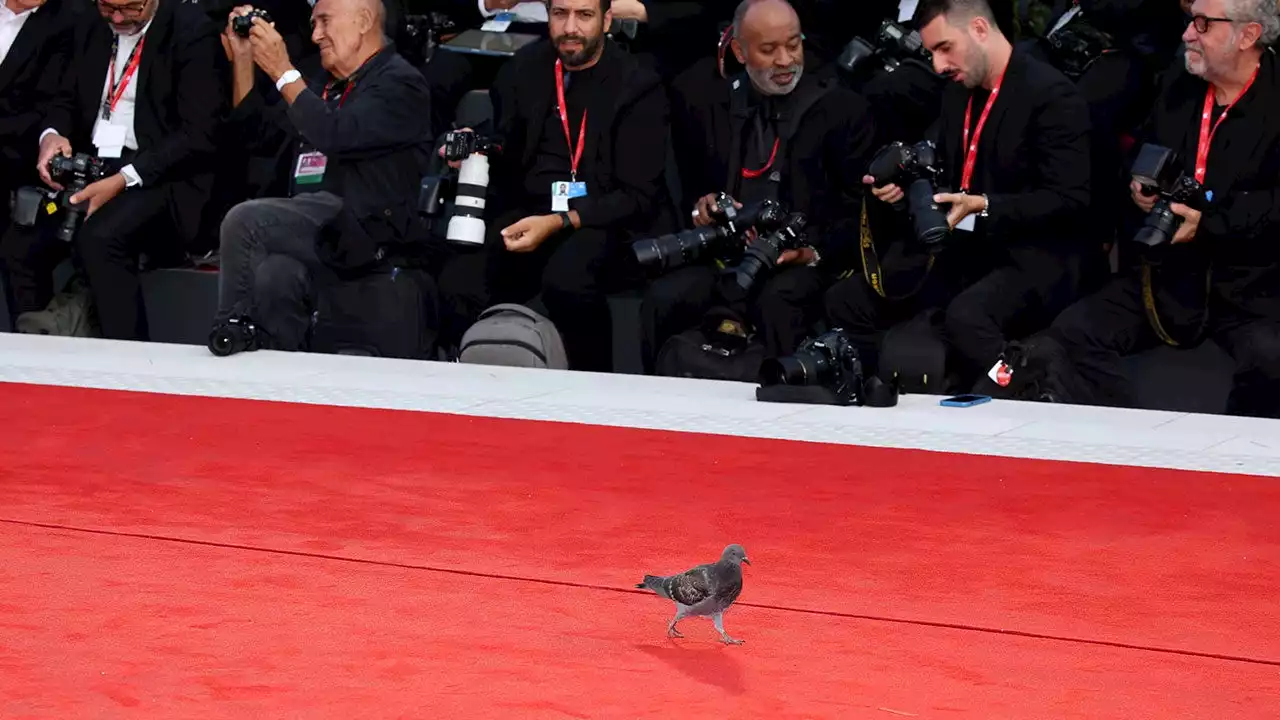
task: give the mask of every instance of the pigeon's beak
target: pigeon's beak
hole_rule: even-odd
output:
[[[748,565],[750,565],[751,564],[749,559],[748,558],[744,556],[742,560],[742,562]]]

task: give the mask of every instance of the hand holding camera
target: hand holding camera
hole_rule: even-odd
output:
[[[734,210],[741,210],[744,205],[723,193],[712,193],[704,196],[697,201],[693,215],[693,223],[695,227],[707,227],[715,224],[727,216],[726,208],[721,206],[721,202],[726,198],[731,203]]]
[[[41,140],[37,166],[38,173],[42,181],[49,187],[60,191],[65,188],[51,175],[52,160],[57,156],[72,157],[72,148],[68,139],[52,132]]]
[[[1134,241],[1149,247],[1155,247],[1166,243],[1179,244],[1194,239],[1201,216],[1201,207],[1212,199],[1212,193],[1206,190],[1196,178],[1183,173],[1178,155],[1168,148],[1152,144],[1143,144],[1133,165],[1131,189],[1135,203],[1148,213],[1143,225],[1134,237]]]

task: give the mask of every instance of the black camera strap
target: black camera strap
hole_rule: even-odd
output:
[[[881,297],[893,301],[904,300],[914,296],[923,289],[930,276],[936,262],[937,253],[929,253],[926,265],[914,287],[906,293],[899,295],[888,294],[884,273],[875,246],[868,219],[867,202],[864,197],[861,211],[860,230],[860,249],[864,278],[869,286]]]

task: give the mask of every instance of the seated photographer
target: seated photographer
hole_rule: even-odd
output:
[[[481,253],[463,253],[440,275],[443,299],[462,315],[457,325],[467,326],[486,306],[499,303],[528,303],[538,294],[564,340],[569,363],[575,369],[606,372],[612,371],[611,317],[606,294],[628,282],[635,269],[627,240],[652,229],[662,189],[668,130],[668,104],[660,79],[604,35],[612,17],[609,0],[550,0],[549,40],[526,45],[504,68],[492,91],[500,152],[492,154],[485,214],[487,226]]]
[[[320,49],[320,69],[306,78],[295,67],[280,35],[248,6],[237,7],[230,15],[224,37],[233,50],[234,94],[239,99],[230,119],[248,136],[286,136],[297,142],[290,197],[253,199],[236,205],[226,216],[221,226],[219,303],[214,325],[234,316],[249,315],[266,334],[263,344],[276,350],[304,350],[310,328],[317,275],[327,267],[356,276],[379,263],[387,254],[402,255],[426,251],[417,246],[417,190],[429,162],[431,141],[429,92],[424,78],[384,43],[384,4],[379,0],[318,0],[313,11],[313,39]],[[274,80],[276,89],[265,97],[255,82],[255,65]],[[240,17],[252,17],[247,39],[235,32],[236,20]]]
[[[799,17],[787,0],[744,0],[735,14],[732,50],[747,71],[722,81],[713,96],[680,97],[673,115],[674,141],[694,227],[702,228],[727,222],[716,206],[718,192],[729,193],[740,208],[774,200],[786,213],[799,212],[807,216],[805,247],[783,250],[772,267],[765,267],[745,298],[721,291],[721,272],[713,262],[728,263],[741,254],[745,236],[713,241],[729,243],[698,264],[685,265],[652,281],[642,305],[642,343],[645,368],[652,373],[658,352],[669,337],[699,325],[705,313],[717,304],[740,304],[762,339],[768,356],[790,355],[822,313],[822,293],[838,274],[855,265],[862,192],[860,178],[873,146],[874,129],[866,102],[848,89],[805,73],[805,50]],[[756,227],[757,234],[768,235],[774,228]]]
[[[42,310],[36,291],[71,246],[85,277],[105,338],[143,341],[147,335],[138,274],[139,255],[145,253],[153,266],[183,263],[187,252],[201,252],[194,244],[212,181],[213,134],[224,95],[216,69],[216,30],[197,7],[174,0],[138,0],[126,4],[97,1],[98,18],[87,17],[76,25],[69,71],[42,120],[37,170],[44,184],[62,193],[56,217],[41,216],[32,227],[13,226],[4,238],[1,254],[20,305],[16,312]]]
[[[1280,81],[1275,54],[1267,48],[1280,37],[1280,17],[1272,0],[1195,0],[1192,21],[1182,36],[1186,46],[1185,69],[1166,86],[1138,140],[1141,147],[1131,188],[1133,202],[1145,217],[1133,239],[1142,257],[1139,265],[1062,313],[1049,330],[1044,357],[1057,400],[1073,403],[1132,406],[1121,358],[1164,343],[1178,347],[1194,346],[1207,337],[1218,343],[1236,362],[1236,384],[1229,401],[1228,413],[1280,417]]]
[[[920,0],[916,20],[938,71],[953,80],[943,99],[941,116],[928,135],[937,148],[890,146],[873,160],[864,179],[880,202],[906,206],[899,214],[906,226],[879,243],[887,261],[882,269],[875,248],[866,248],[863,273],[843,280],[828,291],[826,299],[829,322],[849,333],[870,372],[878,372],[881,333],[924,312],[943,308],[943,332],[949,349],[948,366],[965,387],[985,376],[998,377],[1008,335],[1040,329],[1074,298],[1086,239],[1080,235],[1080,217],[1090,198],[1089,112],[1077,89],[1058,71],[1016,50],[998,28],[985,0]]]

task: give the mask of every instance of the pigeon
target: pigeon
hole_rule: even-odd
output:
[[[700,565],[680,574],[665,576],[645,575],[642,583],[636,584],[637,588],[651,590],[659,596],[674,601],[678,610],[668,625],[668,637],[679,638],[684,636],[676,629],[676,624],[685,617],[696,616],[710,616],[724,644],[740,645],[745,641],[729,637],[723,626],[723,613],[730,607],[740,594],[743,586],[742,563],[750,564],[744,548],[736,543],[725,548],[720,559],[714,563]]]

